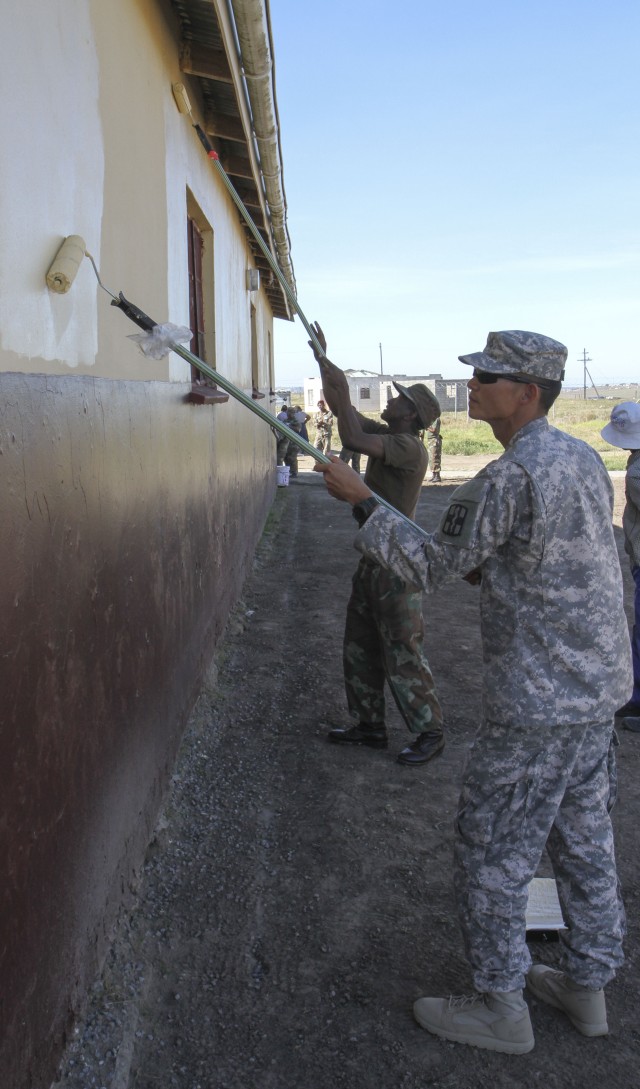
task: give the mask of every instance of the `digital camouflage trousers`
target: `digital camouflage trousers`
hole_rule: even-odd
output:
[[[541,728],[483,722],[468,754],[456,822],[454,879],[462,932],[477,991],[511,991],[522,987],[531,960],[526,941],[525,917],[529,882],[535,875],[545,847],[553,869],[566,928],[559,933],[563,948],[563,970],[577,983],[596,990],[608,983],[623,960],[622,943],[626,923],[617,879],[612,826],[609,814],[615,800],[616,784],[613,722]]]
[[[397,706],[410,731],[416,735],[428,730],[442,731],[442,711],[435,690],[434,681],[423,647],[422,593],[408,592],[404,582],[384,568],[362,559],[353,577],[352,591],[347,610],[343,652],[344,677],[349,710],[359,721],[382,725],[385,720],[384,684],[386,679]]]

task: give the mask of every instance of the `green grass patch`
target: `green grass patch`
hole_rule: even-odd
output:
[[[609,453],[605,452],[600,455],[608,471],[622,471],[626,470],[628,455],[626,452],[622,453]]]
[[[443,415],[442,429],[443,447],[443,454],[454,455],[499,454],[503,451],[503,447],[495,438],[488,425],[471,421],[457,421],[449,425]]]
[[[552,407],[548,417],[550,424],[584,441],[601,454],[606,467],[610,470],[625,470],[628,454],[613,447],[601,437],[600,432],[609,421],[611,411],[618,400],[571,399],[561,396]],[[466,412],[451,413],[446,411],[442,416],[443,455],[500,455],[504,448],[495,438],[488,424],[468,419]],[[369,413],[370,418],[380,420],[379,414]]]
[[[611,446],[601,437],[600,432],[609,421],[611,410],[617,401],[574,400],[559,398],[548,415],[550,424],[584,441],[600,453],[608,469],[625,469],[628,455]],[[495,438],[488,424],[469,420],[465,414],[442,413],[443,453],[451,455],[500,454],[503,448]]]

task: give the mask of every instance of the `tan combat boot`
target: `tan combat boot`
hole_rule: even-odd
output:
[[[592,990],[575,983],[564,973],[553,969],[545,965],[539,964],[532,967],[527,976],[527,985],[532,994],[540,1000],[566,1013],[576,1029],[585,1036],[600,1036],[608,1033],[605,997],[602,989]]]
[[[534,1038],[528,1008],[523,999],[521,990],[509,992],[498,992],[478,994],[468,997],[452,997],[448,999],[424,998],[417,1000],[413,1007],[414,1015],[419,1024],[428,1031],[444,1039],[494,1051],[513,1054],[523,1054],[534,1048]]]

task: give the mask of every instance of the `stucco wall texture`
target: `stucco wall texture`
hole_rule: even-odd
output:
[[[100,960],[116,911],[125,900],[153,827],[187,716],[228,613],[239,592],[274,492],[273,438],[266,424],[255,422],[253,438],[237,403],[198,407],[185,402],[189,387],[174,383],[109,381],[84,377],[0,374],[0,458],[3,494],[0,533],[0,794],[2,798],[0,997],[0,1082],[6,1089],[45,1084],[41,1079]]]

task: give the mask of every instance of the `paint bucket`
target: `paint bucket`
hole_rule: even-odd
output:
[[[277,465],[277,485],[280,487],[285,487],[289,485],[290,467],[285,465]]]

